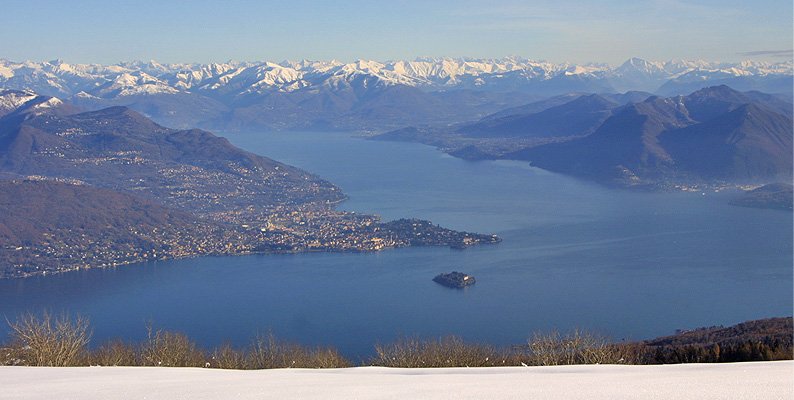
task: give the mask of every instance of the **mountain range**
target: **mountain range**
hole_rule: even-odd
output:
[[[559,64],[510,57],[499,59],[461,59],[444,58],[381,62],[361,60],[349,63],[335,61],[233,62],[209,64],[170,64],[131,62],[114,65],[70,64],[58,60],[46,62],[14,62],[0,59],[0,88],[25,90],[56,97],[89,110],[116,105],[127,106],[166,126],[181,128],[194,127],[228,130],[277,129],[334,129],[380,132],[408,125],[449,124],[481,117],[508,108],[571,92],[592,93],[611,93],[635,90],[664,95],[686,94],[705,86],[725,84],[742,91],[757,90],[791,97],[792,63],[676,61],[656,62],[633,58],[615,68],[602,64]]]
[[[95,186],[126,191],[157,200],[165,204],[192,211],[215,212],[251,203],[264,210],[278,205],[336,201],[342,198],[341,192],[331,184],[301,170],[236,148],[225,139],[198,129],[182,130],[166,128],[155,123],[137,112],[125,107],[117,106],[100,110],[71,114],[72,107],[56,98],[24,92],[0,91],[0,99],[28,99],[15,110],[0,118],[0,171],[21,176],[43,176],[65,180],[76,179]],[[221,203],[211,199],[229,198]]]
[[[379,140],[419,142],[436,146],[454,156],[466,159],[514,159],[530,161],[536,167],[622,186],[662,186],[696,184],[718,184],[767,183],[780,179],[789,180],[792,174],[792,104],[775,96],[755,91],[743,92],[721,85],[701,89],[685,96],[662,97],[635,91],[622,94],[589,94],[571,93],[508,109],[484,117],[477,121],[449,126],[406,127],[375,136]]]
[[[597,125],[591,134],[584,130],[581,136],[568,141],[529,147],[506,154],[504,158],[527,160],[540,168],[623,185],[710,183],[750,183],[792,179],[792,119],[791,106],[774,97],[755,92],[742,93],[725,86],[716,86],[699,90],[686,96],[660,97],[654,96],[642,101],[611,109],[609,117],[599,124],[588,125],[588,129]]]

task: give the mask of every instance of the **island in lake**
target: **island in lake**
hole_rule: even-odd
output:
[[[433,281],[447,287],[454,288],[462,288],[473,285],[477,282],[474,277],[470,275],[460,272],[454,271],[450,273],[443,273],[438,275],[434,277]]]

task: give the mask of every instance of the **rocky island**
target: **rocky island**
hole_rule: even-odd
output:
[[[454,288],[462,288],[473,285],[477,282],[474,277],[470,275],[455,271],[449,273],[443,273],[436,276],[433,281],[447,287]]]

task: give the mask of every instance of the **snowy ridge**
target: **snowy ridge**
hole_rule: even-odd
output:
[[[171,94],[180,92],[177,88],[172,87],[165,82],[142,71],[134,71],[130,72],[125,72],[115,77],[109,82],[97,88],[93,93],[100,97],[120,97],[144,94]]]
[[[71,64],[58,60],[43,62],[15,62],[0,59],[0,87],[31,90],[44,94],[69,98],[78,94],[104,98],[197,92],[207,95],[236,96],[274,92],[292,92],[306,89],[339,88],[348,87],[354,82],[371,87],[403,85],[430,90],[454,88],[468,88],[508,90],[539,82],[576,78],[607,81],[619,90],[632,89],[654,90],[668,80],[705,81],[741,77],[792,76],[792,62],[772,63],[745,61],[738,63],[675,60],[659,62],[633,58],[615,68],[601,64],[557,64],[514,57],[498,59],[438,58],[421,58],[411,61],[400,60],[383,62],[366,60],[345,63],[334,60],[329,61],[235,62],[204,64],[160,64],[155,61],[122,63],[117,65]]]
[[[0,90],[0,113],[11,112],[21,107],[21,106],[38,97],[37,93],[25,90]]]
[[[55,97],[45,96],[39,95],[33,92],[25,90],[0,90],[0,117],[23,109],[27,113],[37,114],[45,112],[51,109],[56,109],[65,105],[63,101]]]

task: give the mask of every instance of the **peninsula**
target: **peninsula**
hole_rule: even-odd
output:
[[[496,236],[453,231],[422,220],[408,219],[384,223],[376,216],[335,210],[334,206],[346,198],[337,186],[305,171],[236,148],[225,139],[200,129],[180,130],[166,128],[123,106],[89,112],[75,113],[75,108],[55,98],[17,91],[0,92],[1,99],[15,107],[0,118],[0,277],[19,277],[147,261],[206,255],[228,255],[281,252],[332,251],[370,251],[409,246],[466,246],[500,241]]]

